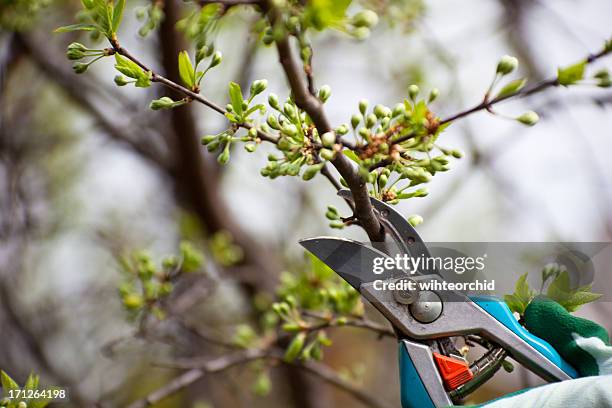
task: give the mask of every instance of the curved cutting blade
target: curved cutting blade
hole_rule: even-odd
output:
[[[356,289],[360,290],[361,285],[379,279],[388,279],[394,277],[406,276],[407,272],[400,270],[389,270],[386,268],[382,268],[382,263],[386,259],[390,257],[384,253],[357,241],[343,238],[329,237],[316,237],[298,241],[301,245],[327,265]],[[377,265],[380,265],[380,273],[374,273],[378,270]]]
[[[386,219],[397,232],[401,241],[397,243],[403,252],[409,253],[413,256],[422,255],[427,258],[431,257],[426,245],[413,226],[409,223],[405,217],[390,205],[370,196],[371,203],[381,216]],[[352,201],[352,194],[350,190],[346,189],[340,189],[337,194],[341,197]]]

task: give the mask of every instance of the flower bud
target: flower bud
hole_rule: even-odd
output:
[[[291,16],[287,21],[287,28],[290,32],[294,33],[297,32],[297,31],[299,27],[299,18],[296,16]]]
[[[387,183],[388,179],[388,178],[386,175],[382,174],[378,177],[378,184],[380,188],[384,188]]]
[[[284,112],[287,117],[292,120],[297,118],[297,113],[295,108],[292,104],[288,103],[285,103],[283,109]]]
[[[405,105],[401,103],[398,103],[398,105],[397,103],[393,109],[391,117],[396,117],[400,115],[405,112]]]
[[[268,102],[271,107],[277,110],[280,110],[279,102],[278,97],[276,94],[272,93],[270,93],[268,97]]]
[[[330,86],[326,85],[324,85],[319,89],[318,96],[320,100],[324,103],[328,100],[331,95],[331,90]]]
[[[369,103],[367,99],[361,99],[359,102],[359,110],[362,115],[365,115],[366,109],[367,111],[368,105]]]
[[[517,68],[519,63],[517,58],[511,56],[505,55],[499,60],[496,71],[497,73],[502,75],[506,75],[512,72]]]
[[[82,63],[75,63],[72,68],[76,74],[80,74],[86,72],[89,66],[89,64],[83,63]]]
[[[368,128],[371,128],[376,124],[377,120],[377,116],[374,114],[372,113],[368,115],[365,122],[365,126]]]
[[[408,87],[408,92],[409,96],[412,101],[415,101],[417,96],[418,96],[420,90],[418,86],[414,84],[413,84]]]
[[[17,406],[17,408],[27,408],[27,403],[23,401],[21,401]]]
[[[340,220],[336,220],[338,221],[333,221],[329,223],[329,225],[331,228],[338,229],[343,229],[345,226],[344,222]]]
[[[253,96],[257,95],[264,91],[267,87],[268,83],[267,80],[263,79],[261,80],[257,80],[255,81],[251,84],[250,93]]]
[[[458,159],[463,157],[463,155],[464,155],[462,151],[455,149],[449,152],[453,157]]]
[[[266,122],[271,128],[276,130],[280,130],[280,125],[276,117],[277,116],[271,115],[267,118]]]
[[[324,147],[328,147],[329,148],[333,146],[335,144],[336,140],[336,135],[332,132],[326,132],[321,136],[321,140]]]
[[[539,118],[538,114],[537,113],[532,111],[529,111],[516,118],[517,121],[528,126],[532,126],[536,124],[538,122]]]
[[[419,215],[412,215],[407,218],[408,222],[414,227],[415,227],[423,222],[423,218]]]
[[[213,49],[207,45],[204,45],[197,50],[196,55],[196,61],[200,61],[209,56]]]
[[[353,37],[359,40],[362,40],[367,38],[370,34],[370,29],[367,27],[359,27],[352,31],[352,33]]]
[[[439,94],[439,90],[436,88],[432,88],[434,89],[431,89],[428,100],[428,103],[430,103],[434,102],[437,98]]]
[[[129,83],[127,78],[125,76],[121,75],[117,75],[114,77],[114,81],[117,86],[124,86],[128,84]]]
[[[248,143],[244,145],[245,150],[250,153],[256,152],[255,151],[257,147],[257,144],[253,143]]]
[[[327,149],[321,149],[319,153],[320,157],[325,160],[329,161],[333,160],[335,156],[335,152],[333,150]]]
[[[123,305],[128,309],[132,310],[141,308],[144,304],[144,300],[143,297],[135,293],[131,293],[123,297]]]
[[[218,163],[222,165],[224,165],[228,162],[230,158],[229,143],[228,143],[221,153],[217,158]]]
[[[70,46],[67,50],[66,55],[69,60],[79,60],[85,57],[86,55],[85,51],[84,51],[80,49],[71,49]]]
[[[283,126],[282,131],[285,134],[289,136],[295,136],[298,132],[298,131],[297,127],[293,124],[287,124]]]
[[[373,27],[377,25],[379,19],[377,14],[373,11],[369,10],[362,10],[353,16],[352,20],[352,24],[357,27],[365,27],[369,28]]]
[[[376,117],[380,119],[387,116],[391,113],[388,107],[378,104],[374,107],[374,113]]]
[[[162,97],[162,98],[154,100],[149,105],[150,109],[155,110],[166,109],[171,108],[174,106],[174,102],[171,98],[167,97]]]
[[[347,134],[349,130],[347,125],[345,124],[343,124],[341,125],[335,129],[335,132],[336,134],[341,136]]]
[[[353,114],[351,117],[351,125],[353,129],[357,128],[357,127],[362,120],[363,120],[363,116],[359,114]]]
[[[318,163],[307,167],[302,176],[303,180],[307,181],[311,179],[323,168],[324,164],[325,163]]]
[[[218,137],[215,135],[206,135],[201,138],[201,142],[203,145],[207,145],[216,139]]]
[[[369,128],[363,127],[359,129],[358,133],[362,138],[367,139],[370,135],[370,130],[368,129]]]
[[[220,51],[216,51],[211,59],[211,61],[209,65],[209,68],[212,68],[218,66],[222,61],[222,54]]]

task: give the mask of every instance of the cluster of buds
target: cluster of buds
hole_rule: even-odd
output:
[[[426,99],[419,99],[420,89],[415,85],[411,85],[408,89],[409,98],[391,108],[383,105],[375,105],[370,111],[368,100],[359,101],[359,113],[355,113],[351,118],[351,125],[357,144],[352,158],[358,163],[361,176],[371,185],[370,194],[389,203],[398,203],[399,200],[427,195],[427,190],[422,188],[417,190],[407,191],[411,187],[427,182],[438,172],[448,171],[449,157],[461,158],[461,152],[442,148],[436,145],[437,136],[446,128],[429,108],[429,104],[435,100],[439,93],[437,89],[432,89]],[[436,148],[443,154],[433,157],[431,152]]]
[[[268,102],[273,111],[267,117],[266,124],[269,128],[278,132],[279,136],[277,147],[282,154],[281,158],[273,154],[268,156],[268,162],[261,172],[264,177],[275,178],[279,176],[297,176],[302,172],[303,180],[309,180],[322,170],[326,162],[334,159],[343,146],[338,142],[338,137],[348,132],[347,126],[341,126],[334,131],[328,132],[320,135],[308,115],[296,106],[294,101],[289,98],[282,105],[278,98],[275,94],[269,94]],[[329,86],[323,86],[317,95],[323,101],[328,99],[331,94]]]
[[[94,58],[87,62],[75,62],[73,69],[75,73],[80,74],[86,72],[90,65],[91,65],[100,59],[114,54],[114,50],[110,48],[100,49],[91,49],[78,42],[74,42],[69,44],[66,51],[66,57],[72,61],[80,61],[86,58]]]
[[[198,271],[203,262],[203,255],[190,244],[183,241],[180,247],[181,255],[164,257],[159,268],[147,251],[138,251],[131,255],[120,259],[121,267],[126,276],[125,280],[119,287],[119,293],[124,307],[134,318],[140,315],[145,310],[150,312],[159,319],[164,319],[165,313],[159,303],[173,292],[173,282],[180,273]]]
[[[209,152],[221,151],[216,160],[221,164],[226,164],[230,158],[230,148],[232,143],[239,141],[245,143],[244,147],[247,152],[251,153],[255,151],[261,140],[258,136],[258,129],[268,133],[269,128],[266,124],[256,125],[250,117],[253,113],[258,112],[261,114],[265,113],[265,106],[262,104],[253,104],[253,99],[267,88],[267,80],[263,79],[253,81],[250,87],[249,97],[244,99],[239,85],[231,81],[229,91],[231,103],[226,106],[226,111],[225,115],[231,122],[230,128],[216,135],[207,135],[202,137],[201,143],[206,146]],[[236,134],[240,126],[249,128],[247,132],[241,136],[237,136]]]

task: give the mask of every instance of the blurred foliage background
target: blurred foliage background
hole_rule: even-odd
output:
[[[198,143],[201,135],[222,131],[226,119],[197,105],[158,113],[147,109],[150,99],[164,95],[159,87],[142,90],[115,87],[112,63],[107,60],[92,66],[86,77],[74,75],[64,56],[67,37],[52,33],[53,29],[72,20],[80,5],[67,0],[0,0],[0,367],[22,383],[31,371],[39,373],[43,383],[68,386],[74,406],[124,406],[171,380],[184,370],[162,366],[165,360],[217,356],[223,349],[207,340],[208,335],[228,340],[235,336],[237,324],[250,322],[270,303],[283,270],[298,274],[311,268],[296,240],[321,233],[364,238],[360,229],[330,230],[324,217],[328,203],[346,209],[331,187],[320,177],[309,183],[293,178],[265,179],[258,174],[266,155],[235,150],[231,166],[223,167]],[[580,87],[569,92],[560,88],[503,106],[515,114],[534,107],[543,121],[530,129],[480,113],[456,124],[443,135],[445,143],[465,150],[466,157],[432,183],[428,199],[399,205],[406,215],[418,213],[426,219],[419,231],[429,241],[609,241],[612,236],[612,175],[609,162],[612,94],[607,90]],[[537,0],[472,1],[364,0],[360,4],[378,12],[382,20],[366,42],[328,31],[312,37],[317,84],[330,84],[334,95],[326,107],[334,124],[347,122],[360,98],[389,104],[406,96],[409,83],[442,90],[438,111],[449,114],[479,101],[501,54],[517,55],[521,62],[520,71],[534,83],[597,48],[609,34],[610,2],[596,0],[582,2]],[[235,367],[200,379],[158,407],[284,406],[319,407],[362,404],[352,394],[312,376],[278,366],[271,368],[272,389],[268,393],[256,368]],[[134,322],[128,320],[117,289],[125,279],[120,258],[145,247],[157,265],[166,254],[180,254],[183,239],[203,253],[202,273],[182,279],[173,297],[190,328],[168,322],[155,330],[134,333]],[[288,94],[275,50],[257,42],[257,15],[246,7],[232,7],[220,23],[214,44],[224,53],[223,65],[209,74],[202,92],[215,101],[226,101],[228,80],[247,85],[256,78],[268,78],[270,90],[284,97]],[[389,406],[397,406],[399,397],[395,340],[356,328],[329,329],[332,342],[322,361],[353,384]],[[150,3],[129,0],[120,34],[123,44],[171,78],[177,76],[175,59],[186,40],[175,24],[197,6],[177,0],[163,1],[164,18],[159,22]],[[477,402],[539,381],[520,368],[514,374],[501,374],[472,398]],[[586,306],[580,313],[610,327],[608,303]],[[368,308],[366,314],[381,324],[385,322]],[[76,41],[86,37],[72,32],[68,37]],[[197,336],[192,330],[206,330],[207,336]],[[144,41],[137,33],[150,31]]]

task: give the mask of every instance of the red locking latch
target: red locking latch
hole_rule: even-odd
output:
[[[451,357],[448,357],[438,353],[434,352],[433,355],[445,385],[448,390],[453,390],[472,379],[473,375],[469,368],[468,363],[463,360]]]

